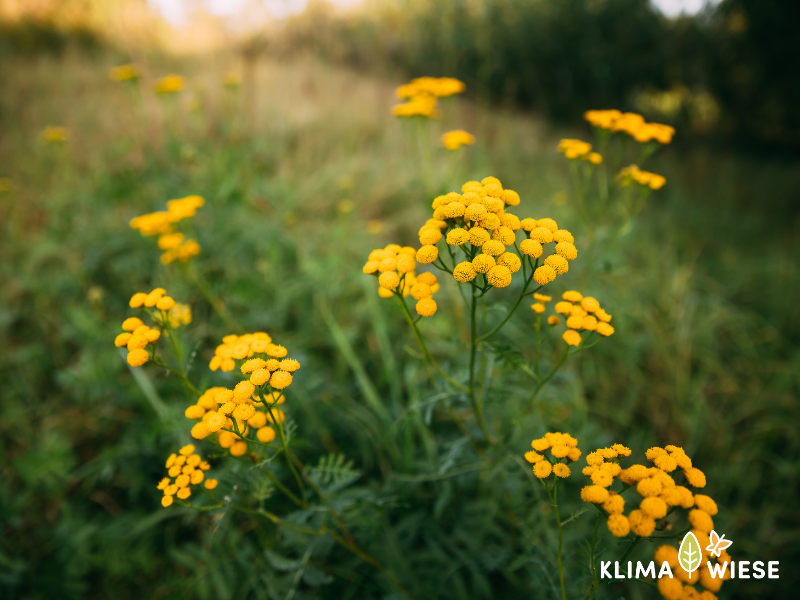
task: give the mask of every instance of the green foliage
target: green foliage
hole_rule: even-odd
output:
[[[535,339],[531,313],[520,312],[493,341],[480,371],[491,382],[485,408],[490,427],[504,439],[482,459],[452,422],[451,410],[479,437],[464,394],[431,390],[420,354],[396,306],[381,300],[359,270],[370,248],[392,242],[413,244],[431,201],[416,176],[415,147],[389,113],[391,85],[313,63],[260,63],[234,103],[218,92],[221,74],[203,61],[150,57],[152,73],[181,72],[189,77],[201,109],[193,112],[184,96],[171,122],[157,120],[163,106],[106,81],[109,62],[73,57],[2,62],[0,176],[12,178],[12,192],[0,195],[0,380],[3,384],[0,408],[0,584],[3,596],[30,598],[400,598],[392,577],[417,598],[559,598],[550,503],[521,455],[545,430],[569,430],[586,450],[622,441],[639,454],[654,444],[681,444],[708,476],[707,492],[721,507],[714,523],[735,543],[730,552],[793,564],[797,558],[797,402],[800,367],[794,199],[800,186],[794,163],[706,151],[660,153],[650,168],[668,177],[663,193],[651,196],[638,222],[603,259],[593,292],[614,315],[617,334],[560,372],[530,410],[520,414],[519,399],[531,397],[531,380],[516,368]],[[112,343],[132,292],[161,285],[194,308],[194,321],[180,342],[195,356],[191,375],[204,386],[232,382],[206,368],[212,349],[229,330],[196,289],[174,269],[161,266],[152,244],[127,227],[128,219],[192,192],[208,200],[192,222],[203,250],[196,263],[246,330],[267,330],[303,363],[285,405],[294,449],[328,493],[309,510],[298,509],[276,490],[259,465],[213,457],[221,497],[244,502],[254,513],[161,509],[156,488],[167,454],[189,439],[181,382],[149,366],[132,373]],[[521,193],[525,212],[551,216],[583,237],[574,203],[558,204],[568,185],[566,162],[553,151],[561,133],[526,116],[456,103],[436,129],[468,125],[479,141],[447,180],[446,161],[437,159],[438,184],[444,191],[464,180],[493,174]],[[569,597],[582,597],[590,581],[585,543],[596,521],[577,498],[585,479],[576,470],[558,491],[563,519]],[[461,377],[462,335],[448,315],[459,309],[458,293],[445,286],[439,313],[422,325],[438,362]],[[783,568],[780,580],[744,580],[722,589],[729,597],[787,596],[798,576]],[[300,532],[332,526],[332,510],[340,514],[354,540],[384,568],[378,570],[329,537]],[[652,589],[634,582],[601,586],[597,598],[652,597]],[[67,147],[40,146],[37,135],[54,123],[69,126],[73,136]],[[606,559],[624,550],[600,525],[601,555]],[[650,558],[653,546],[642,542],[632,558]],[[278,526],[262,515],[261,508],[282,517]],[[383,222],[381,234],[367,232],[371,220]],[[558,292],[581,285],[565,277]],[[352,213],[338,206],[351,199]]]

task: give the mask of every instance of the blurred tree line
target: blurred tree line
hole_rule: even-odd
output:
[[[681,131],[759,144],[800,145],[800,79],[795,75],[800,52],[791,32],[800,15],[800,3],[765,0],[726,0],[691,17],[666,18],[647,0],[372,0],[362,12],[340,15],[323,2],[312,3],[303,15],[289,20],[280,31],[263,37],[265,50],[286,55],[308,48],[328,58],[366,69],[396,68],[408,76],[455,76],[467,82],[471,92],[484,98],[505,99],[540,111],[560,121],[576,120],[588,108],[617,108],[642,112],[646,116],[679,126]]]

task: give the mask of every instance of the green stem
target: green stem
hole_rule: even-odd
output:
[[[230,330],[236,332],[242,332],[242,327],[232,315],[225,304],[213,294],[210,287],[206,281],[198,275],[196,269],[186,266],[184,270],[188,277],[192,280],[215,311],[222,319]]]
[[[184,374],[174,369],[161,360],[158,356],[154,356],[153,361],[154,364],[169,371],[181,379],[184,384],[188,387],[190,391],[198,397],[202,395],[197,388],[192,384]]]
[[[275,416],[272,410],[272,404],[266,402],[259,391],[259,397],[262,403],[267,409],[272,420],[272,424],[277,426],[281,442],[281,446],[287,458],[288,465],[294,476],[300,490],[302,498],[302,506],[307,507],[308,503],[305,491],[305,487],[300,476],[295,467],[287,444],[284,429],[282,423]],[[272,392],[271,387],[269,392]]]
[[[562,560],[563,542],[562,525],[558,509],[557,496],[557,478],[553,485],[552,493],[543,479],[539,479],[545,489],[552,506],[556,518],[558,529],[558,552],[557,557],[559,572],[559,576],[562,600],[566,600],[566,595]]]
[[[303,507],[303,502],[295,495],[285,486],[267,469],[261,469],[265,474],[275,486],[291,499],[296,505]]]
[[[599,508],[594,529],[592,540],[590,563],[590,570],[592,577],[592,584],[583,598],[583,600],[590,598],[599,586],[599,580],[597,577],[597,572],[595,558],[596,554],[598,530],[601,516],[602,514]]]
[[[522,291],[519,296],[516,302],[505,318],[494,328],[487,333],[480,337],[477,341],[482,342],[488,339],[501,329],[514,313],[520,304],[525,295],[529,293],[528,286],[534,274],[531,274],[531,278],[526,281]],[[535,293],[544,286],[540,286],[531,292]]]
[[[428,349],[420,332],[401,294],[395,293],[402,307],[407,320],[413,329],[419,345],[424,354],[430,363],[440,375],[454,387],[465,393],[469,394],[471,390],[449,377],[441,368],[435,360]]]
[[[476,286],[472,284],[471,310],[470,323],[471,327],[469,377],[469,390],[470,401],[479,426],[490,445],[494,443],[493,439],[488,430],[483,413],[482,401],[478,397],[475,391],[475,367],[477,351],[476,328],[477,328],[476,319],[477,305],[476,290]]]

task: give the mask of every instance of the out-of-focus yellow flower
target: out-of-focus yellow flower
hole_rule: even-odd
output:
[[[170,324],[174,329],[182,325],[187,325],[192,323],[192,312],[190,307],[186,304],[176,303],[169,311],[168,316]]]
[[[394,106],[392,110],[394,115],[400,117],[408,117],[419,116],[427,118],[436,118],[439,114],[436,109],[437,101],[435,96],[428,94],[421,94],[410,98],[407,102]]]
[[[120,82],[138,79],[139,73],[133,64],[126,64],[111,68],[109,71],[109,78],[115,82]]]
[[[622,169],[619,173],[616,178],[623,187],[633,181],[654,190],[658,190],[666,184],[666,178],[660,175],[639,169],[637,165],[631,165]]]
[[[70,136],[70,132],[66,127],[60,126],[49,126],[42,131],[41,136],[44,141],[48,143],[62,143],[67,141]]]
[[[463,145],[472,145],[475,141],[475,137],[464,130],[455,130],[443,134],[441,141],[446,148],[451,151],[456,150]]]
[[[0,178],[0,193],[7,192],[11,191],[12,187],[12,180],[9,178]]]
[[[611,129],[615,122],[622,116],[621,112],[615,109],[609,110],[589,110],[584,113],[584,119],[594,126],[604,129]]]
[[[575,139],[562,139],[559,144],[557,149],[569,159],[574,159],[583,157],[589,154],[592,148],[591,144]]]
[[[223,85],[228,88],[237,88],[241,83],[241,77],[238,73],[231,71],[224,73],[223,80]]]
[[[410,99],[422,94],[426,94],[437,97],[448,97],[465,91],[466,87],[464,83],[457,79],[448,77],[437,78],[431,77],[422,77],[413,79],[410,83],[398,87],[395,91],[398,98],[403,99]]]
[[[180,92],[185,88],[185,81],[182,76],[175,74],[170,74],[157,80],[155,84],[155,91],[159,94],[168,94]]]

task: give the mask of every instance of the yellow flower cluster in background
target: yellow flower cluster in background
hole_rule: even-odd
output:
[[[417,301],[416,310],[420,316],[432,316],[437,311],[437,305],[433,297],[440,289],[437,278],[433,273],[425,272],[415,275],[417,251],[410,247],[402,247],[396,244],[390,244],[382,249],[376,249],[371,252],[362,270],[366,274],[373,275],[378,278],[379,287],[378,292],[382,298],[390,298],[395,295],[402,298],[410,295]]]
[[[398,98],[406,100],[406,102],[393,107],[394,116],[406,117],[419,116],[430,118],[438,117],[437,104],[438,98],[451,96],[455,94],[462,93],[465,89],[465,85],[457,79],[445,77],[441,78],[423,77],[414,79],[409,83],[398,87],[395,92]]]
[[[662,144],[669,144],[675,132],[673,127],[657,123],[647,123],[641,115],[629,112],[625,113],[613,110],[589,110],[584,113],[584,118],[593,126],[613,132],[622,132],[629,135],[638,142],[643,143],[654,140]]]
[[[138,79],[139,73],[133,64],[126,64],[111,68],[109,71],[109,78],[115,82],[120,82]]]
[[[60,126],[49,126],[42,131],[41,138],[48,143],[61,143],[66,142],[69,138],[70,132],[66,127]]]
[[[605,337],[613,335],[614,329],[610,324],[612,316],[603,309],[594,297],[585,297],[578,291],[567,291],[562,294],[562,301],[556,303],[553,310],[566,318],[565,324],[567,328],[562,337],[569,346],[579,346],[583,340],[579,332],[581,330],[595,332]],[[537,294],[533,297],[537,300],[531,307],[537,315],[543,314],[551,298]],[[550,315],[547,322],[551,327],[559,324],[562,320],[556,315]]]
[[[155,90],[157,94],[170,94],[179,92],[183,90],[185,86],[185,81],[182,76],[175,74],[171,74],[158,79],[155,83]]]
[[[181,448],[179,452],[171,454],[167,460],[165,466],[168,470],[168,477],[164,477],[157,485],[157,489],[163,490],[162,506],[167,507],[172,505],[175,497],[186,501],[191,495],[191,486],[204,483],[205,489],[212,490],[217,487],[218,483],[216,479],[205,479],[205,473],[211,468],[208,462],[202,460],[201,456],[195,453],[195,448],[192,444]]]
[[[458,149],[463,145],[472,145],[475,141],[475,137],[464,130],[455,130],[443,134],[441,140],[443,145],[449,150],[453,151]]]
[[[603,159],[599,153],[591,151],[592,145],[577,139],[562,139],[557,148],[558,152],[563,153],[567,159],[579,159],[586,160],[595,165],[601,164]]]
[[[183,233],[175,231],[175,225],[184,219],[195,216],[197,209],[204,205],[204,200],[201,196],[193,195],[184,198],[167,201],[167,210],[144,214],[134,218],[130,222],[130,227],[138,231],[144,236],[158,236],[158,248],[164,251],[161,257],[162,264],[169,264],[177,260],[182,262],[186,262],[200,253],[200,245],[195,239],[187,239]]]
[[[115,346],[128,348],[127,362],[133,367],[138,367],[144,365],[150,360],[151,356],[147,349],[149,345],[154,351],[154,344],[159,339],[161,334],[160,330],[146,326],[138,317],[132,317],[125,320],[122,325],[123,332],[115,338]],[[130,308],[144,308],[155,321],[164,328],[171,323],[170,313],[177,305],[174,299],[167,295],[164,288],[157,288],[148,293],[139,292],[133,295],[129,303]],[[189,312],[189,322],[191,322],[191,311],[186,307]],[[151,308],[155,308],[157,312],[150,311]]]
[[[547,432],[543,438],[535,439],[530,443],[533,450],[525,453],[525,458],[528,462],[533,464],[533,471],[535,476],[540,479],[545,479],[552,474],[560,478],[567,478],[571,472],[566,462],[575,462],[581,457],[581,451],[578,447],[578,441],[568,433],[554,432],[556,433]],[[545,454],[546,449],[550,451],[551,458]]]
[[[186,304],[176,303],[168,313],[168,319],[171,326],[174,330],[182,325],[189,325],[192,321],[192,312],[190,307]]]
[[[617,178],[622,186],[626,186],[632,181],[648,187],[653,190],[657,190],[664,186],[666,182],[665,177],[657,174],[642,170],[636,165],[632,165],[623,168],[617,176]]]

